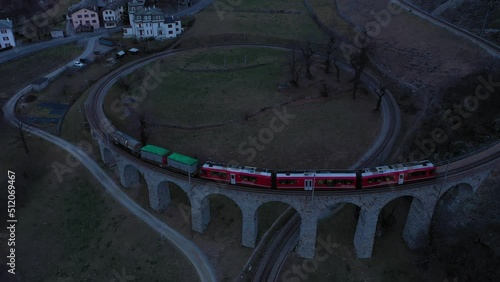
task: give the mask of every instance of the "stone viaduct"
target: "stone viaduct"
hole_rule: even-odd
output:
[[[386,204],[397,198],[408,196],[413,197],[403,232],[403,239],[411,250],[424,246],[427,242],[428,232],[435,206],[441,196],[454,186],[458,191],[458,197],[472,195],[489,174],[491,169],[473,172],[466,177],[455,177],[451,176],[442,181],[432,181],[412,185],[410,189],[392,189],[375,193],[357,193],[333,195],[316,195],[313,202],[310,196],[298,196],[240,191],[226,188],[226,184],[207,183],[198,179],[190,179],[186,176],[179,176],[169,173],[153,170],[134,160],[123,156],[114,151],[113,146],[96,138],[99,145],[102,159],[106,164],[116,164],[120,177],[121,184],[126,188],[139,182],[142,175],[147,185],[149,192],[150,207],[159,212],[166,208],[170,201],[170,183],[175,184],[186,193],[191,205],[191,213],[192,229],[202,234],[210,222],[210,210],[209,195],[224,195],[236,203],[242,212],[242,246],[253,248],[256,242],[258,215],[257,211],[263,204],[271,202],[280,202],[285,203],[294,208],[301,218],[299,242],[296,252],[300,257],[313,258],[315,254],[317,226],[319,218],[335,206],[344,203],[354,204],[360,208],[360,212],[354,238],[354,246],[358,258],[371,258],[379,215]]]

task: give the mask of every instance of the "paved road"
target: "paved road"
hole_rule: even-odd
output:
[[[121,27],[117,27],[112,29],[101,29],[93,33],[86,33],[78,35],[74,35],[74,32],[71,32],[70,37],[58,38],[43,42],[30,44],[16,47],[10,50],[6,51],[0,53],[0,64],[4,63],[17,58],[23,56],[48,48],[54,47],[59,45],[81,40],[92,38],[96,38],[108,34],[108,33],[121,32],[122,28]],[[192,15],[202,10],[214,2],[214,0],[201,0],[191,7],[187,9],[174,13],[173,16],[187,16]],[[69,29],[69,23],[68,26]]]
[[[79,160],[94,176],[103,186],[106,190],[112,196],[133,214],[135,215],[163,236],[171,241],[190,261],[196,270],[201,281],[213,282],[217,281],[215,272],[211,264],[201,250],[193,243],[163,222],[159,220],[141,207],[127,196],[121,189],[104,171],[97,163],[82,150],[74,145],[62,139],[48,133],[38,128],[27,125],[25,125],[26,131],[38,136],[56,145],[65,150]],[[4,116],[14,127],[19,122],[14,113],[14,109],[17,102],[21,97],[31,89],[31,85],[26,87],[15,95],[5,103],[3,107]],[[83,54],[92,51],[95,38],[89,42]],[[60,71],[66,67],[64,66],[55,72]]]
[[[51,48],[63,44],[74,42],[80,40],[84,40],[92,38],[97,38],[106,35],[110,32],[115,32],[122,29],[112,29],[106,30],[102,29],[93,33],[87,33],[74,36],[61,38],[57,38],[47,41],[36,43],[16,47],[10,50],[6,51],[0,53],[0,64],[7,62],[14,59],[34,53],[40,51],[44,49]]]

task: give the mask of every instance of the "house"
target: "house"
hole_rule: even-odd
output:
[[[144,1],[134,0],[128,3],[128,9],[130,25],[123,28],[123,34],[125,38],[134,37],[139,39],[152,38],[157,39],[174,38],[182,33],[181,23],[179,19],[175,19],[171,16],[169,17],[165,15],[161,9],[154,7],[144,7]]]
[[[123,14],[124,10],[122,5],[122,1],[118,0],[116,0],[108,3],[101,9],[103,22],[104,22],[104,27],[107,28],[112,28],[116,27],[118,22],[120,22],[122,14]]]
[[[73,24],[73,26],[76,32],[81,31],[88,31],[98,29],[100,28],[100,23],[98,11],[98,1],[94,0],[82,0],[81,2],[73,5],[68,9],[68,14]]]
[[[7,18],[6,20],[1,20],[0,18],[0,49],[17,46],[16,45],[14,35],[12,29],[12,21]]]

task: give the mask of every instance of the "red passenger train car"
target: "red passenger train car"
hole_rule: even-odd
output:
[[[321,190],[344,189],[356,189],[356,173],[352,171],[332,171],[318,170],[320,171],[287,172],[285,171],[276,173],[276,189],[293,190]]]
[[[230,166],[210,162],[206,162],[200,169],[200,177],[206,179],[217,181],[231,183],[229,184],[247,185],[260,187],[271,188],[272,184],[272,175],[271,171],[254,167],[230,165]]]
[[[368,188],[393,185],[400,185],[405,183],[434,178],[436,177],[436,168],[430,161],[421,161],[412,163],[398,164],[378,167],[361,170],[362,188]]]
[[[236,185],[243,185],[276,189],[281,190],[304,190],[308,191],[315,190],[363,189],[397,185],[412,182],[435,178],[436,176],[436,168],[430,161],[421,161],[412,163],[398,164],[364,169],[356,171],[325,170],[305,171],[280,171],[276,172],[265,169],[259,169],[254,167],[227,165],[208,162],[201,167],[199,176],[204,179],[228,183]]]

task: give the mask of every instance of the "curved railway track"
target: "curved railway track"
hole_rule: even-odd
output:
[[[162,57],[189,50],[202,49],[207,47],[193,47],[163,52],[128,64],[101,79],[92,89],[85,105],[85,111],[93,132],[103,140],[109,140],[110,130],[116,130],[106,117],[103,111],[102,104],[106,93],[112,85],[119,77]],[[427,182],[427,184],[437,184],[442,182],[446,168],[448,167],[447,179],[460,178],[467,174],[467,171],[488,168],[500,164],[500,143],[496,143],[488,149],[468,158],[450,162],[446,165],[438,167],[438,178]],[[389,108],[388,116],[384,118],[384,122],[389,122],[388,130],[384,137],[373,149],[368,158],[359,161],[355,168],[368,167],[384,155],[386,149],[391,147],[398,134],[400,124],[397,107],[393,107],[388,104]],[[264,264],[263,275],[259,275],[258,280],[263,281],[274,280],[278,276],[270,277],[273,265],[288,241],[292,239],[294,234],[298,233],[301,217],[295,216],[280,234],[285,234],[278,244],[274,246],[270,256]],[[246,193],[263,193],[296,196],[311,196],[311,191],[282,191],[251,188],[211,182],[194,178],[190,182],[195,185],[226,187]],[[185,181],[185,177],[140,160],[123,150],[118,149],[114,152],[134,162],[140,162],[141,166],[166,174],[181,181]],[[395,187],[380,188],[349,191],[315,191],[315,196],[349,195],[355,193],[366,194],[391,192]],[[256,44],[228,44],[224,45],[213,45],[208,47],[252,46],[257,47],[288,49],[288,47]],[[377,80],[369,74],[364,73],[362,77],[365,83],[372,87],[378,86]],[[418,187],[420,183],[397,186],[397,190],[414,189]],[[386,95],[391,103],[396,103],[391,95]],[[344,69],[349,67],[343,61],[341,65]]]
[[[497,45],[477,35],[470,32],[451,23],[434,16],[429,13],[421,8],[405,0],[396,0],[401,6],[406,8],[410,10],[414,10],[423,15],[423,16],[435,21],[449,29],[456,32],[460,33],[469,39],[494,52],[492,54],[498,57],[500,53],[500,46]]]

